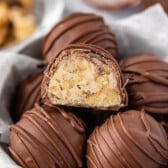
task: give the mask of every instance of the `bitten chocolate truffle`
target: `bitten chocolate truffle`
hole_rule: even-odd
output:
[[[83,0],[87,2],[93,6],[97,8],[104,9],[110,9],[117,10],[125,8],[132,7],[139,5],[143,0]]]
[[[168,63],[164,62],[158,58],[154,56],[148,55],[141,55],[143,56],[139,56],[131,57],[127,59],[122,61],[120,65],[121,68],[125,79],[128,79],[127,89],[129,97],[129,104],[130,108],[137,109],[143,109],[147,112],[154,114],[157,114],[168,115]]]
[[[94,45],[84,44],[77,44],[73,45],[70,45],[66,47],[56,55],[54,59],[50,63],[44,73],[44,76],[42,84],[42,98],[45,104],[60,105],[79,107],[93,108],[100,109],[110,109],[117,110],[127,104],[127,96],[123,81],[122,76],[119,65],[109,52],[99,47]]]
[[[96,128],[89,138],[87,142],[87,160],[88,168],[133,168],[160,168],[166,166],[168,162],[168,142],[167,138],[166,133],[163,128],[156,120],[146,113],[142,111],[143,112],[131,110],[129,111],[112,116],[101,126]]]
[[[43,44],[42,51],[42,55],[46,62],[50,62],[48,61],[58,52],[63,48],[69,44],[82,43],[89,43],[101,46],[102,47],[107,50],[115,57],[117,56],[117,46],[115,36],[104,22],[102,17],[93,14],[79,13],[73,13],[66,17],[61,21],[57,24],[55,26],[46,37]]]
[[[23,113],[26,111],[31,109],[32,107],[33,109],[34,104],[40,100],[41,96],[41,84],[43,77],[43,72],[42,72],[35,74],[31,75],[28,77],[23,81],[21,83],[18,87],[18,88],[15,94],[16,96],[13,102],[13,106],[11,110],[11,114],[14,120],[14,121],[18,121]]]
[[[12,157],[18,164],[24,168],[76,168],[84,166],[82,160],[85,146],[85,127],[82,121],[80,120],[70,112],[66,112],[60,108],[55,108],[55,109],[48,107],[44,106],[44,105],[40,107],[37,103],[33,109],[24,113],[20,121],[14,125],[10,127],[10,143],[9,150]]]

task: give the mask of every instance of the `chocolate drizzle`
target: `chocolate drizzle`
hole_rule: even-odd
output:
[[[125,78],[128,79],[127,89],[130,99],[129,105],[131,108],[140,109],[144,108],[146,112],[153,113],[167,115],[168,113],[168,65],[167,63],[160,60],[154,56],[147,55],[143,55],[143,56],[132,57],[122,61],[120,65],[120,66]]]
[[[156,168],[162,167],[167,165],[168,161],[168,143],[166,134],[162,126],[156,121],[151,117],[141,110],[141,112],[137,111],[131,110],[129,111],[112,116],[101,126],[96,128],[88,140],[87,147],[87,160],[89,168],[102,168],[104,167],[109,168],[113,167],[124,168],[136,167],[137,168],[145,168],[149,167]]]
[[[93,14],[75,13],[66,17],[53,28],[47,36],[44,41],[42,49],[42,54],[44,59],[48,62],[54,57],[54,55],[67,45],[69,44],[82,43],[89,43],[93,44],[98,45],[106,49],[115,57],[117,56],[117,46],[114,34],[110,31],[110,30],[105,24],[102,18],[98,16]]]
[[[34,109],[28,111],[24,114],[19,122],[15,125],[11,126],[11,132],[10,137],[11,141],[10,145],[9,150],[12,156],[18,163],[18,164],[27,168],[37,167],[38,168],[56,168],[54,167],[67,168],[82,167],[83,163],[82,162],[83,152],[85,141],[85,128],[82,122],[75,116],[72,113],[66,112],[62,109],[57,107],[54,109],[50,107],[44,106],[40,107],[37,103]]]

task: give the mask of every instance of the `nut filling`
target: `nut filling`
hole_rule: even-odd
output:
[[[68,104],[74,106],[79,106],[83,105],[87,107],[92,107],[107,108],[113,106],[121,106],[122,99],[119,87],[120,86],[119,81],[119,76],[114,66],[107,61],[103,60],[104,59],[100,60],[96,57],[101,57],[96,54],[89,54],[84,52],[82,53],[78,51],[75,51],[67,53],[63,53],[62,59],[56,66],[52,71],[48,85],[47,91],[48,97],[52,104],[58,104],[63,105]]]

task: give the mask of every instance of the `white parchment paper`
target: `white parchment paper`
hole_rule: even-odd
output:
[[[17,84],[27,76],[37,71],[38,71],[37,66],[40,62],[41,61],[29,57],[24,55],[12,53],[0,52],[0,140],[1,144],[8,144],[9,142],[9,125],[12,124],[12,120],[9,113],[10,103]],[[13,166],[17,166],[14,163],[7,154],[5,154],[0,145],[0,168],[16,168]]]
[[[137,14],[125,19],[115,22],[110,22],[109,20],[108,24],[110,25],[111,29],[115,34],[116,35],[119,47],[119,54],[120,58],[147,53],[152,54],[154,54],[158,56],[166,61],[168,61],[168,16],[160,5],[156,5],[152,7],[151,7],[140,14]]]

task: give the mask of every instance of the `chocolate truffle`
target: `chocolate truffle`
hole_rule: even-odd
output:
[[[69,44],[82,43],[89,43],[101,46],[102,47],[107,50],[115,57],[117,56],[117,46],[115,36],[105,24],[102,17],[93,14],[79,13],[73,13],[66,17],[61,21],[57,24],[55,26],[46,37],[43,44],[42,51],[42,55],[46,62],[49,62],[50,59],[56,55],[54,54],[60,51],[60,50]]]
[[[112,116],[102,125],[96,128],[89,138],[87,142],[87,160],[88,168],[133,168],[160,168],[166,166],[168,162],[168,142],[167,138],[166,133],[163,128],[156,120],[146,113],[142,111],[143,112],[131,110],[129,111]]]
[[[14,121],[18,121],[23,113],[26,111],[31,109],[32,107],[33,109],[34,104],[40,100],[41,96],[41,84],[43,77],[43,72],[39,72],[41,73],[34,74],[29,76],[23,81],[21,83],[18,87],[18,88],[15,94],[16,96],[13,102],[13,104],[11,110],[11,114],[14,120]]]
[[[83,163],[82,161],[85,144],[85,127],[82,121],[80,120],[71,113],[64,110],[56,107],[55,109],[42,105],[41,108],[37,103],[34,108],[24,113],[20,121],[14,125],[10,127],[10,143],[9,150],[12,157],[19,165],[25,168],[75,168],[82,167]]]
[[[130,108],[137,109],[143,109],[147,112],[154,114],[158,114],[167,115],[168,113],[168,63],[164,62],[158,58],[154,56],[150,55],[144,55],[140,56],[137,56],[126,59],[121,62],[120,66],[124,75],[125,79],[128,79],[127,89],[129,97],[129,104]]]
[[[112,10],[116,9],[115,10],[124,8],[133,7],[138,5],[144,0],[84,0],[93,6],[100,9],[114,9]]]
[[[155,4],[160,3],[166,12],[168,13],[168,1],[166,0],[143,0],[142,2],[142,6],[143,8],[147,8]]]
[[[79,107],[93,108],[100,109],[108,109],[117,110],[127,104],[127,96],[122,78],[122,76],[119,65],[109,52],[97,46],[89,44],[73,44],[75,45],[70,45],[61,50],[50,63],[44,73],[44,76],[42,84],[42,98],[45,104],[60,105]]]

